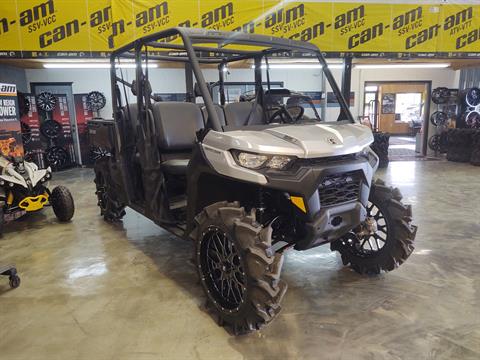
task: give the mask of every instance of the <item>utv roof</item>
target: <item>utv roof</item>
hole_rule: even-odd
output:
[[[200,62],[211,63],[217,63],[245,58],[250,58],[256,55],[297,51],[313,53],[319,52],[318,47],[310,43],[294,40],[263,35],[240,32],[210,30],[204,29],[175,27],[143,37],[123,46],[112,53],[112,59],[119,57],[133,58],[135,49],[148,48],[149,51],[156,50],[162,51],[162,55],[153,55],[148,58],[155,60],[188,61],[185,52],[188,52],[189,48],[200,54],[198,58]]]

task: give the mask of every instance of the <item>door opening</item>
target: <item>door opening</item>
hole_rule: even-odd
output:
[[[396,81],[386,82],[365,82],[364,93],[364,117],[368,117],[374,129],[378,131],[390,134],[389,160],[414,160],[427,154],[427,144],[424,139],[428,137],[428,118],[430,98],[431,81],[408,82]]]

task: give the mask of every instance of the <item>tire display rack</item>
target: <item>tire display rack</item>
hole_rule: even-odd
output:
[[[36,163],[39,168],[45,168],[44,153],[41,141],[40,128],[40,119],[36,102],[36,97],[32,94],[27,94],[19,93],[19,104],[24,103],[22,104],[28,103],[28,110],[25,106],[20,112],[20,118],[22,134],[22,139],[24,147],[24,158],[28,161]]]
[[[88,130],[87,126],[88,122],[95,118],[100,118],[99,111],[106,105],[106,100],[103,94],[95,91],[88,93],[74,94],[75,112],[75,116],[77,123],[77,129],[82,160],[82,165],[92,166],[94,162],[94,157],[92,149],[89,143]]]
[[[438,87],[433,90],[431,96],[432,101],[436,106],[430,117],[430,122],[435,128],[435,133],[428,139],[428,147],[438,156],[447,152],[447,144],[448,139],[447,134],[448,128],[455,127],[456,121],[458,89],[451,89],[444,87]]]
[[[49,166],[55,171],[69,168],[76,165],[70,121],[70,116],[66,94],[53,94],[46,92],[37,95],[25,94],[25,96],[28,100],[30,108],[28,112],[23,114],[21,118],[23,139],[25,148],[25,158],[36,163],[41,168],[45,168]]]

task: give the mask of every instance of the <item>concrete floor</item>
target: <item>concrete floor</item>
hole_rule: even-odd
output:
[[[402,189],[406,202],[413,204],[415,221],[419,226],[415,251],[407,262],[394,272],[374,278],[362,277],[341,266],[340,257],[326,247],[287,254],[282,277],[290,284],[280,316],[269,326],[256,334],[235,338],[217,325],[203,308],[204,297],[189,259],[192,246],[167,234],[144,218],[129,210],[123,225],[105,224],[98,215],[91,170],[71,170],[54,177],[71,188],[76,201],[77,211],[72,223],[58,224],[50,208],[10,225],[0,240],[0,263],[16,261],[22,280],[21,288],[9,291],[6,279],[0,279],[0,359],[7,359],[243,359],[480,359],[480,179],[480,170],[471,165],[432,161],[419,162],[393,162],[380,176]]]

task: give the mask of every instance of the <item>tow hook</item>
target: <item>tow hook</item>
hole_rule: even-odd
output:
[[[377,232],[377,224],[376,220],[372,217],[367,217],[364,222],[360,225],[360,228],[356,235],[359,237],[363,237],[369,235],[371,235]]]

